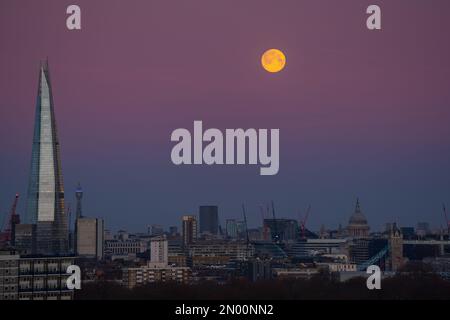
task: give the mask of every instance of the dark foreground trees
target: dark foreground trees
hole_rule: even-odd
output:
[[[158,283],[137,287],[132,290],[123,287],[116,283],[100,281],[83,285],[82,289],[76,292],[75,299],[135,299],[139,300],[146,299],[180,300],[211,299],[228,299],[243,300],[266,299],[275,300],[318,299],[335,299],[339,300],[358,299],[450,299],[450,282],[442,279],[435,274],[422,272],[407,273],[383,280],[381,290],[367,290],[365,278],[357,278],[344,282],[339,282],[323,276],[317,276],[309,280],[275,280],[252,283],[245,280],[236,280],[224,285],[219,285],[207,282],[194,285],[183,285],[175,283]]]

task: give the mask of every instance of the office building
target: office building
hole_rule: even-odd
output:
[[[76,246],[77,250],[77,255],[81,257],[88,258],[94,258],[100,261],[103,257],[104,251],[104,223],[102,219],[95,218],[81,217],[76,220],[77,240]]]
[[[237,239],[242,240],[246,240],[247,230],[247,224],[244,222],[246,221],[236,221],[237,237]]]
[[[237,224],[235,219],[227,219],[226,222],[226,236],[231,239],[236,239],[238,235]]]
[[[150,265],[154,267],[167,267],[168,263],[168,241],[165,236],[157,236],[159,237],[155,237],[150,240]]]
[[[18,286],[19,262],[20,256],[12,252],[4,251],[0,251],[0,300],[18,300]]]
[[[199,210],[200,228],[200,232],[201,234],[205,233],[206,234],[217,235],[218,233],[219,228],[218,215],[218,207],[216,206],[200,206]]]
[[[344,254],[348,255],[347,244],[347,240],[343,239],[307,239],[294,243],[289,249],[289,254],[294,257],[302,257],[319,255],[324,254]]]
[[[180,238],[175,240],[169,240],[168,243],[168,264],[172,266],[177,266],[184,267],[189,265],[190,264],[190,260],[187,255],[183,245]]]
[[[141,286],[146,284],[158,282],[175,282],[179,283],[188,284],[191,282],[192,273],[190,267],[166,267],[160,268],[148,266],[140,266],[142,267],[128,268],[124,268],[123,271],[122,282],[125,287],[131,289],[137,286]]]
[[[388,244],[388,240],[384,238],[355,238],[352,240],[350,240],[349,247],[349,253],[350,261],[359,265],[366,263],[369,259],[375,256],[379,253],[386,249]],[[386,269],[386,256],[382,256],[377,262],[377,264],[382,270]]]
[[[322,270],[324,270],[331,273],[348,272],[357,272],[357,265],[353,263],[349,263],[329,262],[323,262],[319,263],[316,263],[317,267]]]
[[[199,241],[189,246],[188,251],[189,256],[192,260],[193,266],[208,265],[222,265],[235,260],[243,261],[253,256],[254,252],[254,248],[252,244],[246,244],[245,242],[216,240],[210,241]]]
[[[14,249],[21,254],[36,254],[36,243],[37,245],[36,236],[36,224],[19,224],[15,226],[15,230]]]
[[[0,256],[0,300],[72,300],[74,295],[74,291],[67,288],[66,282],[68,277],[67,271],[67,267],[74,264],[74,257],[66,256],[67,257],[31,256],[22,256],[13,251],[9,252],[1,251]]]
[[[303,279],[305,280],[310,279],[315,276],[320,272],[318,268],[272,268],[272,274],[274,278],[281,280],[292,280]]]
[[[113,260],[116,259],[134,259],[139,254],[141,254],[147,251],[148,247],[147,241],[145,241],[134,239],[127,239],[125,240],[116,239],[110,240],[105,241],[105,255]]]
[[[272,271],[271,262],[270,260],[252,259],[247,262],[247,276],[250,281],[254,282],[264,280],[271,280],[272,278]]]
[[[29,179],[27,209],[25,223],[36,224],[37,252],[41,254],[64,254],[68,252],[68,223],[64,208],[64,191],[61,165],[60,148],[57,132],[54,105],[48,65],[47,63],[40,67],[37,103],[36,106],[34,135],[32,149],[31,170]]]
[[[195,216],[191,215],[186,215],[182,217],[182,231],[183,245],[186,246],[191,244],[195,242],[197,238],[197,220]]]
[[[252,246],[254,249],[254,254],[258,257],[265,259],[285,260],[288,256],[286,252],[280,245],[275,243],[272,241],[257,241],[259,242],[254,242],[253,241]]]

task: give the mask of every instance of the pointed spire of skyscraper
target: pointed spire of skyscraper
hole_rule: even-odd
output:
[[[68,229],[67,218],[64,212],[64,190],[61,166],[60,149],[57,133],[51,84],[48,65],[48,61],[40,64],[38,92],[35,115],[35,122],[30,175],[29,179],[27,213],[27,222],[36,224],[37,236],[37,252],[45,254],[65,254],[68,249]]]

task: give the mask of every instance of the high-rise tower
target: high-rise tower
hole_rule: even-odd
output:
[[[182,218],[182,229],[183,245],[186,246],[190,245],[190,244],[194,243],[197,238],[197,220],[195,216],[189,215],[184,215]]]
[[[218,207],[216,206],[200,206],[199,210],[200,226],[200,233],[205,234],[203,233],[208,233],[212,235],[217,235],[218,233],[218,228],[219,224],[218,219]]]
[[[47,62],[40,66],[33,143],[32,148],[31,170],[29,179],[28,196],[26,219],[28,223],[36,224],[37,253],[44,254],[64,254],[68,252],[68,224],[66,215],[64,211],[64,192],[59,143],[57,133],[53,99],[48,64]]]

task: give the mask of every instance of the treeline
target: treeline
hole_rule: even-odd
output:
[[[367,290],[365,278],[356,278],[345,282],[341,282],[322,276],[317,276],[307,280],[279,280],[263,281],[254,283],[244,280],[235,280],[225,285],[219,285],[209,282],[193,285],[185,285],[174,283],[156,283],[138,287],[130,290],[114,282],[100,281],[83,285],[82,289],[76,291],[75,299],[84,300],[174,300],[194,300],[198,299],[207,300],[253,300],[257,299],[266,300],[288,300],[319,299],[334,300],[379,299],[383,300],[412,299],[450,299],[450,281],[447,281],[432,273],[409,273],[382,280],[382,290]]]

